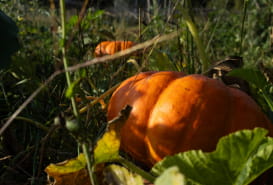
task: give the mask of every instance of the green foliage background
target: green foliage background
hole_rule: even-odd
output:
[[[67,39],[72,38],[67,55],[70,66],[92,59],[95,46],[102,40],[131,40],[139,43],[150,39],[160,34],[165,34],[182,29],[181,35],[177,38],[151,48],[136,59],[142,71],[151,70],[171,70],[184,71],[188,73],[201,73],[200,59],[193,40],[182,15],[181,8],[190,7],[190,13],[199,30],[199,34],[205,46],[206,53],[212,63],[228,56],[237,55],[244,57],[245,68],[256,68],[261,61],[267,68],[272,68],[273,20],[272,21],[273,4],[271,0],[250,1],[233,0],[208,1],[204,6],[194,2],[191,6],[183,1],[172,0],[165,4],[159,4],[155,1],[145,9],[140,9],[140,17],[137,12],[127,9],[123,13],[111,7],[100,9],[89,3],[84,18],[77,28],[79,10],[69,9],[67,13]],[[73,157],[77,154],[77,143],[65,128],[61,127],[50,132],[56,118],[72,118],[72,113],[69,100],[64,96],[67,88],[64,74],[55,78],[27,107],[0,138],[0,182],[7,184],[18,184],[27,182],[31,184],[43,184],[45,180],[44,167],[50,163],[58,162]],[[60,35],[60,20],[58,9],[53,9],[41,3],[37,0],[28,1],[20,0],[1,0],[0,9],[17,23],[20,47],[19,51],[12,56],[9,67],[0,71],[0,119],[2,124],[25,100],[38,87],[55,71],[63,68],[61,58]],[[132,64],[127,62],[128,58],[122,58],[109,63],[93,65],[71,74],[73,81],[78,81],[73,93],[79,96],[89,95],[97,97],[124,79],[138,72],[139,69]],[[100,105],[94,105],[83,117],[84,126],[92,139],[106,124],[105,111]],[[258,88],[253,84],[252,89],[256,99],[267,114],[271,114],[272,110]],[[263,89],[268,95],[268,99],[272,102],[271,88],[273,84],[267,83],[267,87]],[[16,174],[17,180],[13,179]]]

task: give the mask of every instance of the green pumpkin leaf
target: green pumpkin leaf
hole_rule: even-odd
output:
[[[162,174],[164,170],[168,169],[169,167],[177,165],[181,173],[185,175],[187,182],[194,185],[247,185],[269,168],[273,167],[273,139],[269,137],[266,137],[267,131],[261,128],[257,128],[253,130],[244,130],[233,133],[220,139],[220,140],[215,151],[210,153],[206,153],[199,150],[194,150],[167,157],[158,163],[152,168],[152,172],[157,175]]]
[[[1,34],[0,39],[0,69],[8,66],[10,62],[11,58],[10,60],[11,55],[19,49],[19,43],[17,35],[18,35],[18,28],[13,20],[0,10],[0,36]]]

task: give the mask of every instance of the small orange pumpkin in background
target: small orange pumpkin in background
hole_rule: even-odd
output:
[[[201,149],[204,151],[209,152],[214,150],[219,139],[220,138],[232,132],[243,129],[252,129],[256,127],[262,127],[268,129],[271,136],[273,136],[273,125],[261,110],[259,106],[245,93],[237,89],[227,86],[220,81],[196,74],[190,75],[186,75],[181,72],[164,71],[166,72],[146,72],[138,74],[124,81],[113,94],[110,100],[107,114],[108,120],[114,119],[125,105],[132,105],[132,110],[128,119],[121,131],[121,148],[126,152],[130,154],[134,159],[143,163],[150,167],[168,155],[193,149]]]
[[[94,54],[95,54],[95,57],[100,57],[106,55],[111,55],[119,51],[121,51],[131,47],[134,45],[134,42],[130,41],[104,41],[102,42],[96,46]]]

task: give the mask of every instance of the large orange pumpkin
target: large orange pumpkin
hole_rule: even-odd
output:
[[[106,55],[111,55],[119,51],[124,50],[133,46],[135,44],[131,41],[104,41],[102,42],[96,46],[95,51],[94,53],[96,57],[100,57]]]
[[[227,86],[220,81],[196,74],[192,75],[186,75],[181,72],[167,72],[144,72],[125,80],[113,94],[110,100],[108,110],[108,121],[117,116],[121,109],[127,104],[132,106],[132,111],[127,121],[121,131],[121,147],[135,159],[145,164],[150,167],[167,155],[170,155],[192,149],[201,149],[208,152],[214,150],[220,137],[241,129],[251,129],[257,127],[262,127],[269,130],[272,137],[273,133],[273,126],[255,102],[245,93],[237,89]]]

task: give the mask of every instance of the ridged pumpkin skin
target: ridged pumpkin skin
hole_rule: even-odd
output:
[[[124,50],[133,46],[135,44],[131,41],[104,41],[102,42],[96,46],[95,51],[94,53],[96,57],[100,57],[106,55],[111,55],[119,51]]]
[[[208,152],[214,150],[220,137],[241,129],[251,129],[257,127],[262,127],[268,129],[273,136],[273,126],[257,105],[248,95],[241,91],[227,86],[218,80],[211,79],[201,75],[184,75],[184,73],[167,71],[165,72],[144,72],[125,80],[113,94],[110,100],[108,110],[108,120],[113,119],[125,105],[132,105],[132,110],[130,116],[121,131],[121,145],[122,149],[130,154],[135,159],[145,164],[150,167],[157,162],[166,156],[192,149],[201,149]]]

